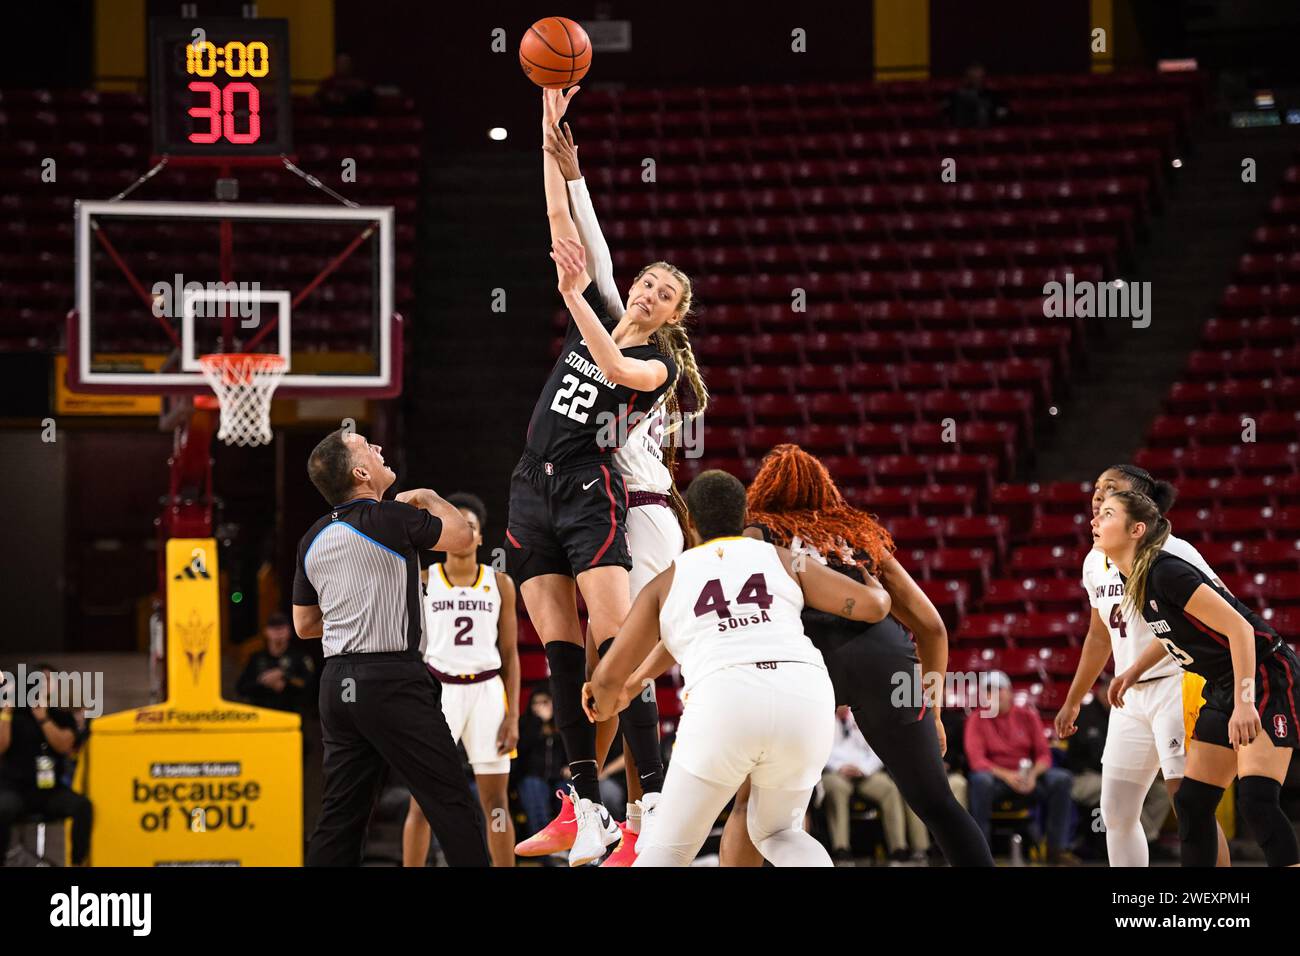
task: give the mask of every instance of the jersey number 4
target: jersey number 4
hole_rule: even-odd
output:
[[[731,618],[729,603],[723,593],[720,579],[711,579],[703,587],[694,606],[694,611],[697,617],[713,612],[721,618]],[[737,603],[753,604],[766,611],[774,601],[767,589],[764,573],[753,573],[747,580],[734,600]]]
[[[1121,612],[1121,605],[1117,603],[1113,605],[1110,613],[1108,622],[1110,627],[1118,631],[1121,638],[1122,639],[1127,637],[1126,623]]]
[[[551,405],[551,409],[580,423],[586,423],[589,416],[587,411],[594,403],[598,395],[598,389],[590,383],[582,383],[575,375],[565,375],[562,380],[564,386],[556,391]]]

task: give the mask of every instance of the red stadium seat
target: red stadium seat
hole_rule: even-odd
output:
[[[1080,643],[1088,630],[1090,614],[1087,610],[1087,600],[1082,587],[1078,587],[1079,601],[1083,610],[1060,613],[1029,613],[1018,615],[1011,630],[1011,637],[1017,645],[1050,646],[1064,646]]]
[[[1198,541],[1195,546],[1207,564],[1221,576],[1225,574],[1238,574],[1242,572],[1246,546],[1243,541]],[[1176,523],[1175,528],[1182,531]]]
[[[803,425],[805,421],[805,402],[803,396],[796,396],[776,394],[754,396],[751,405],[751,413],[756,426],[790,426]]]
[[[1072,678],[1078,666],[1082,650],[1079,645],[1069,647],[1043,648],[1039,650],[1040,664],[1049,677],[1058,679],[1063,678],[1068,680]]]
[[[931,517],[919,517],[915,518],[897,518],[886,522],[886,527],[900,548],[914,548],[937,549],[941,543],[939,518]]]
[[[917,491],[917,505],[918,511],[927,515],[940,516],[970,516],[977,496],[976,489],[967,486],[955,485],[927,485]]]
[[[1006,518],[1013,537],[1023,535],[1029,528],[1037,511],[1037,499],[1038,485],[1004,483],[997,486],[993,491],[991,498],[991,512]]]
[[[1242,563],[1250,572],[1293,571],[1300,571],[1300,539],[1282,540],[1254,541],[1245,545],[1241,557]]]
[[[873,488],[860,487],[846,488],[844,482],[836,478],[850,505],[875,515],[886,525],[893,519],[915,517],[917,499],[913,490],[905,487],[878,486]]]
[[[1081,575],[1082,562],[1077,549],[1049,545],[1047,546],[1028,546],[1017,548],[1011,557],[1009,569],[1016,577],[1056,577],[1066,579],[1078,579]]]
[[[852,446],[857,453],[865,455],[895,455],[904,451],[904,426],[898,425],[865,424],[857,427],[852,433]],[[915,451],[909,447],[908,451]]]
[[[956,579],[966,583],[971,598],[977,600],[987,585],[996,555],[981,548],[942,548],[933,552],[929,558],[928,567],[930,576],[938,579]]]
[[[1005,649],[1002,653],[1002,669],[1014,681],[1027,678],[1032,679],[1038,679],[1044,676],[1044,671],[1041,665],[1038,649],[1017,647]]]
[[[953,639],[959,647],[1004,647],[1009,645],[1014,615],[1006,613],[979,613],[965,616],[953,634]]]
[[[915,487],[931,483],[930,473],[926,463],[911,456],[885,455],[877,457],[874,461],[874,480],[877,485],[886,486],[904,486]]]
[[[946,547],[976,547],[985,549],[1001,558],[1006,552],[1006,520],[993,514],[971,517],[954,516],[944,519],[942,526],[942,535]]]
[[[1091,544],[1090,515],[1078,514],[1072,517],[1065,515],[1045,515],[1034,519],[1025,536],[1027,543],[1043,546],[1057,545],[1080,548],[1080,561]]]
[[[964,583],[954,580],[924,580],[918,582],[919,587],[924,591],[936,608],[949,631],[954,630],[965,613],[969,600],[968,589]]]
[[[995,647],[976,647],[972,646],[952,651],[948,660],[948,672],[952,674],[963,674],[973,672],[982,672],[1003,669],[1002,658],[1004,651]]]

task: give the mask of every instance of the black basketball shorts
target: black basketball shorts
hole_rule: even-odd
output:
[[[600,566],[619,566],[630,570],[632,565],[626,530],[628,495],[623,477],[606,458],[551,464],[526,451],[511,477],[505,548],[508,574],[519,584],[541,574],[560,574],[575,578],[583,571]]]
[[[1297,726],[1300,708],[1297,698],[1300,694],[1300,657],[1284,643],[1277,651],[1257,663],[1255,679],[1255,705],[1260,715],[1263,731],[1277,747],[1300,748],[1300,730]],[[1234,677],[1230,674],[1218,680],[1206,682],[1202,695],[1204,700],[1194,727],[1193,740],[1230,748],[1228,727],[1234,706]]]

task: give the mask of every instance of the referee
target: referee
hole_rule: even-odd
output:
[[[388,763],[405,779],[452,866],[489,866],[489,859],[477,811],[440,705],[440,686],[422,663],[423,637],[418,553],[422,550],[464,550],[473,536],[459,511],[427,488],[404,492],[393,501],[381,500],[397,476],[385,463],[380,448],[358,434],[340,429],[325,437],[308,458],[308,476],[332,508],[304,536],[299,544],[293,594],[293,623],[300,638],[322,638],[325,660],[319,695],[324,751],[322,809],[307,852],[307,866],[360,866],[367,825]]]

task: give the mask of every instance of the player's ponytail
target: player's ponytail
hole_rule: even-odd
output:
[[[1131,529],[1138,521],[1145,525],[1144,534],[1137,544],[1131,573],[1126,581],[1124,602],[1129,612],[1140,617],[1146,594],[1146,586],[1151,566],[1171,533],[1171,525],[1168,519],[1161,513],[1154,500],[1145,494],[1131,490],[1118,492],[1108,496],[1107,501],[1118,500],[1126,515],[1126,528]]]
[[[689,276],[672,264],[659,260],[646,266],[636,276],[637,281],[648,271],[656,268],[668,272],[682,287],[681,297],[674,312],[679,321],[661,326],[652,336],[652,340],[658,349],[673,358],[678,370],[677,378],[670,385],[670,392],[675,391],[679,382],[684,381],[690,388],[693,397],[692,408],[687,417],[694,418],[704,413],[708,403],[709,395],[690,342],[685,320],[692,315],[693,287]],[[675,413],[665,430],[665,434],[674,434],[681,426],[680,407],[670,410]]]
[[[664,399],[664,407],[667,414],[664,435],[670,438],[664,450],[664,463],[673,479],[669,491],[670,504],[683,531],[684,538],[689,541],[688,510],[676,483],[677,448],[681,442],[681,436],[677,435],[683,424],[681,403],[678,391],[679,384],[684,380],[692,392],[692,409],[686,417],[693,419],[703,414],[708,405],[709,395],[690,342],[686,324],[687,318],[692,315],[693,287],[689,276],[673,265],[664,261],[658,261],[645,266],[637,275],[637,281],[650,269],[658,268],[669,273],[681,285],[682,293],[674,314],[680,321],[661,326],[652,337],[652,341],[660,351],[673,358],[678,370],[677,377],[669,386]]]
[[[1129,482],[1132,490],[1146,496],[1152,500],[1160,513],[1165,514],[1172,508],[1177,496],[1177,491],[1174,485],[1166,481],[1157,481],[1147,470],[1131,464],[1112,465],[1110,470],[1121,473]]]

